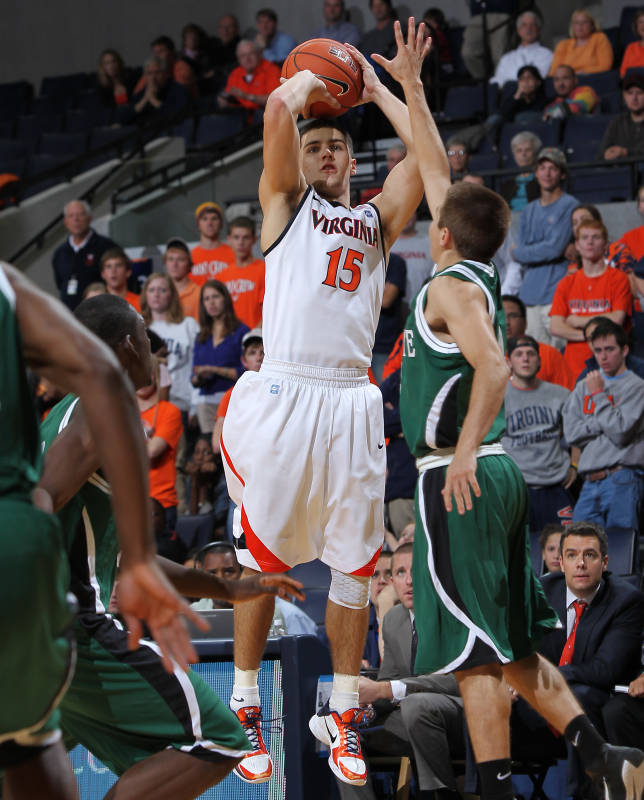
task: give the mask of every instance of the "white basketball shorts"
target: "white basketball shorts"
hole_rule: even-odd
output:
[[[235,385],[223,426],[221,448],[229,494],[237,506],[233,530],[239,563],[257,570],[280,572],[317,558],[331,567],[348,574],[371,576],[384,538],[383,505],[386,463],[381,392],[369,382],[366,370],[322,368],[265,360],[259,372],[245,372]]]

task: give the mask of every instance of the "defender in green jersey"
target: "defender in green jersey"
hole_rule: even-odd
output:
[[[84,427],[84,404],[70,394],[51,410],[41,429],[46,458],[41,485],[47,488],[57,508],[61,499],[72,495],[58,512],[64,533],[71,571],[71,588],[78,599],[79,611],[74,628],[78,646],[78,661],[73,681],[61,705],[61,722],[67,745],[79,742],[121,777],[112,791],[117,797],[136,796],[188,800],[223,779],[249,749],[249,742],[236,717],[195,672],[184,672],[176,663],[171,673],[164,671],[156,644],[142,640],[134,651],[127,648],[128,633],[119,622],[106,612],[115,580],[118,550],[109,485],[97,466],[95,448]],[[150,347],[143,320],[133,308],[119,296],[102,295],[83,302],[75,311],[76,317],[111,346],[136,388],[150,384],[152,371]],[[285,576],[262,575],[243,581],[223,581],[212,575],[159,559],[160,566],[183,594],[224,599],[234,602],[267,594],[290,592],[298,596],[299,584]]]
[[[503,429],[503,399],[509,371],[504,361],[503,320],[498,275],[490,260],[506,236],[510,215],[504,199],[483,187],[463,183],[451,186],[444,147],[428,108],[417,69],[427,50],[422,23],[417,35],[411,18],[405,45],[399,23],[394,23],[398,52],[392,61],[373,56],[403,87],[411,119],[414,148],[432,217],[429,236],[436,274],[415,300],[405,331],[400,409],[404,433],[418,460],[419,476],[413,567],[414,601],[419,641],[416,670],[454,671],[459,683],[480,778],[482,799],[512,800],[509,724],[510,700],[508,684],[533,705],[576,749],[589,773],[604,777],[606,798],[641,798],[644,791],[644,754],[636,749],[616,748],[604,742],[575,699],[557,668],[535,652],[540,635],[559,623],[529,565],[527,529],[527,490],[521,475],[498,443]]]

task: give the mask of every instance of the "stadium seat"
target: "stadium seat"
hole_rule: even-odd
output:
[[[619,29],[620,33],[620,41],[623,48],[638,38],[632,28],[632,24],[635,13],[642,5],[630,5],[623,7],[621,12]]]
[[[582,203],[604,203],[630,200],[633,195],[633,188],[631,184],[631,170],[627,167],[602,167],[594,168],[590,167],[577,170],[571,170],[569,174],[567,191]]]
[[[485,86],[481,84],[473,86],[462,86],[452,87],[448,89],[442,115],[445,118],[449,120],[465,120],[472,119],[484,116],[484,108],[485,102],[484,98]]]
[[[192,146],[194,140],[195,126],[195,121],[192,117],[184,120],[181,124],[173,127],[172,132],[173,136],[184,138],[186,149]]]
[[[117,127],[104,127],[96,128],[90,132],[90,136],[89,149],[94,149],[114,142],[114,147],[104,158],[121,157],[124,153],[129,152],[136,146],[137,142],[135,136],[138,130],[135,126],[121,126]]]
[[[25,172],[26,164],[26,156],[21,158],[13,159],[4,159],[0,158],[0,174],[4,173],[8,173],[20,176]]]
[[[620,34],[620,30],[618,26],[614,26],[607,28],[603,28],[602,31],[606,36],[608,38],[612,48],[613,49],[614,59],[613,63],[615,67],[620,66],[623,55],[624,48],[621,41]]]
[[[591,86],[597,93],[600,97],[607,93],[612,92],[619,89],[619,74],[618,70],[611,70],[598,73],[585,74],[580,77],[580,83]]]
[[[13,119],[2,119],[0,122],[0,139],[11,139],[14,133],[15,127],[15,123]]]
[[[195,135],[195,145],[201,147],[206,147],[228,137],[232,136],[240,132],[243,128],[243,118],[241,114],[236,114],[230,115],[224,114],[204,115],[199,120]]]
[[[178,536],[189,551],[201,548],[213,540],[214,525],[215,519],[213,513],[205,514],[178,516],[176,526],[176,532]]]
[[[288,573],[292,577],[301,582],[305,588],[320,588],[324,589],[328,592],[331,578],[329,567],[318,559],[298,565],[291,568]]]
[[[569,161],[575,162],[595,160],[598,154],[600,144],[606,129],[611,119],[610,115],[596,114],[598,115],[589,115],[571,116],[566,122],[563,139],[563,148]]]
[[[58,156],[43,154],[37,154],[29,157],[27,162],[26,175],[33,178],[39,174],[58,167],[70,159],[66,156]],[[25,189],[23,196],[25,198],[35,195],[66,180],[65,177],[58,175],[40,180]]]
[[[489,152],[491,153],[476,153],[471,156],[468,162],[468,172],[477,173],[482,171],[493,170],[497,168],[499,164],[499,153]]]
[[[39,152],[44,154],[57,155],[71,157],[84,153],[86,149],[87,139],[87,135],[85,132],[69,133],[52,133],[44,132],[41,137],[40,143]]]
[[[0,139],[0,161],[4,162],[8,160],[18,159],[24,157],[28,154],[29,150],[28,144],[23,141],[16,139]]]
[[[446,32],[449,43],[453,61],[454,74],[458,76],[467,75],[468,73],[461,56],[461,52],[464,32],[464,26],[450,26]]]
[[[608,551],[609,561],[608,568],[617,575],[627,575],[637,572],[637,565],[639,537],[636,531],[631,528],[624,528],[610,527],[605,530],[608,538]]]
[[[59,99],[62,97],[73,97],[87,87],[88,77],[85,73],[76,73],[68,75],[44,77],[41,83],[40,92],[40,97],[50,96]]]
[[[17,124],[16,132],[17,138],[31,142],[35,142],[45,133],[49,134],[62,132],[63,118],[62,114],[40,115],[39,116],[31,114],[19,117]]]
[[[622,92],[619,90],[615,91],[609,92],[601,96],[600,112],[604,115],[616,115],[622,111]]]
[[[87,112],[83,110],[73,109],[68,109],[65,113],[65,132],[84,132],[93,127],[92,122]]]

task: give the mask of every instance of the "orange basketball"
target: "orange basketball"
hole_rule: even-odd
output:
[[[308,69],[325,82],[330,93],[335,96],[341,105],[341,109],[335,109],[322,102],[315,102],[311,108],[311,114],[316,117],[334,117],[343,114],[357,102],[363,90],[362,70],[349,53],[342,45],[332,39],[318,38],[306,41],[293,49],[286,59],[282,67],[282,77],[289,78],[299,71]]]

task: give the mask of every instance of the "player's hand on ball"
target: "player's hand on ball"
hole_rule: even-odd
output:
[[[363,80],[363,90],[358,100],[354,105],[357,106],[372,101],[374,93],[378,87],[383,86],[372,65],[358,49],[345,42],[344,47],[361,67]]]
[[[425,37],[425,24],[421,22],[416,33],[414,17],[410,17],[408,23],[407,44],[403,38],[401,26],[399,21],[394,22],[394,30],[397,47],[397,54],[392,60],[388,60],[379,54],[372,54],[372,60],[381,66],[395,79],[400,83],[413,81],[419,77],[423,61],[431,47],[431,37]]]
[[[199,661],[181,616],[188,618],[203,630],[208,630],[208,625],[174,590],[158,566],[154,557],[148,560],[131,565],[121,563],[119,575],[118,604],[129,631],[128,646],[135,650],[143,633],[141,619],[146,623],[153,638],[161,650],[163,667],[170,673],[174,670],[173,658],[182,669],[187,670],[189,663]]]
[[[301,601],[305,600],[305,595],[300,591],[303,587],[302,583],[288,576],[281,574],[258,574],[230,582],[230,601],[235,602],[242,602],[246,600],[250,600],[263,595],[276,595],[285,599],[295,598]]]
[[[481,491],[475,475],[477,463],[475,454],[463,455],[455,452],[454,458],[446,470],[444,487],[441,493],[444,501],[447,512],[453,511],[452,496],[456,504],[457,511],[461,515],[473,508],[470,488],[476,497],[481,497]]]

